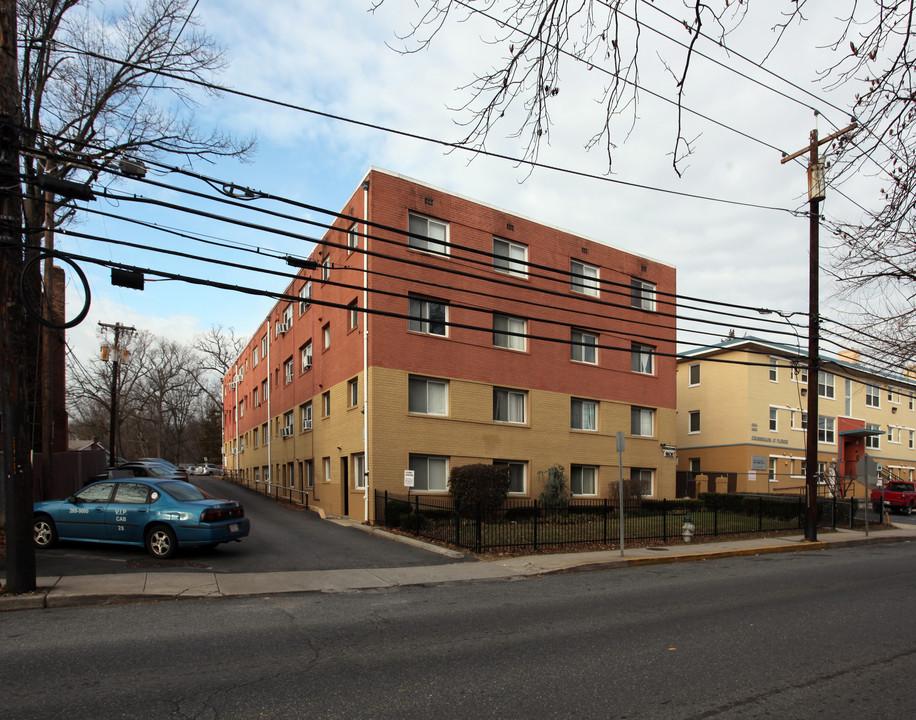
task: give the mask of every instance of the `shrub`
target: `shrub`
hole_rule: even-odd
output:
[[[484,511],[491,511],[500,507],[507,497],[510,484],[509,466],[503,465],[474,464],[453,468],[450,474],[449,483],[449,490],[458,505],[463,508],[476,507],[479,503]]]
[[[561,465],[557,464],[544,471],[538,471],[538,476],[544,483],[544,488],[539,497],[541,503],[546,506],[553,508],[566,508],[569,504],[570,494],[565,467]]]
[[[405,518],[409,518],[412,508],[409,502],[398,500],[389,500],[385,508],[385,521],[387,526],[392,527],[397,527],[401,525]]]
[[[506,522],[529,522],[540,515],[540,509],[532,506],[509,507],[505,512],[504,517]]]

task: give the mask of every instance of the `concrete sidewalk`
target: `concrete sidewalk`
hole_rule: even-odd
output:
[[[38,590],[27,595],[0,595],[0,611],[136,601],[142,599],[204,598],[314,592],[337,592],[460,582],[516,579],[558,573],[775,553],[809,551],[860,545],[910,541],[916,539],[916,528],[897,528],[872,532],[868,536],[859,531],[820,532],[818,542],[808,542],[801,536],[684,544],[646,548],[626,548],[622,557],[619,550],[531,555],[486,561],[417,567],[257,573],[165,572],[75,576],[41,577],[37,578]],[[372,532],[386,535],[397,541],[419,542],[372,528]],[[426,546],[440,552],[455,552]]]

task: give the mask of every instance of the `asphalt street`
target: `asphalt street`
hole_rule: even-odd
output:
[[[490,718],[725,719],[810,717],[892,719],[916,716],[916,701],[909,685],[916,651],[916,634],[905,621],[916,584],[914,543],[900,543],[605,570],[526,579],[410,586],[379,590],[100,605],[0,614],[0,675],[5,679],[0,718],[240,718]]]

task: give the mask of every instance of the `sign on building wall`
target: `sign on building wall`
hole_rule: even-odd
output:
[[[767,470],[767,460],[765,456],[753,455],[751,459],[751,470]]]
[[[414,478],[415,472],[412,470],[404,470],[404,486],[410,488],[414,487]]]

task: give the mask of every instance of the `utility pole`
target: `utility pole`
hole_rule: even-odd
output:
[[[24,265],[24,255],[19,157],[19,136],[21,124],[20,94],[18,84],[17,15],[16,0],[0,0],[0,388],[2,416],[5,517],[7,549],[7,591],[17,594],[32,592],[36,586],[35,550],[32,541],[32,479],[29,440],[23,421],[26,406],[25,371],[29,364],[25,354],[26,315],[19,291],[19,284]]]
[[[99,322],[100,327],[113,329],[114,333],[113,346],[106,345],[102,347],[102,357],[103,361],[111,358],[112,364],[112,374],[110,394],[109,458],[109,467],[113,467],[117,456],[116,445],[118,438],[118,394],[120,361],[126,360],[129,352],[120,347],[120,332],[135,332],[135,327],[122,326],[119,322],[113,325]]]
[[[806,153],[809,155],[808,175],[809,213],[809,307],[807,404],[806,458],[806,486],[805,540],[817,541],[817,481],[819,413],[818,392],[819,370],[819,204],[825,197],[826,186],[823,163],[819,161],[819,147],[853,130],[858,125],[854,123],[847,127],[820,140],[817,129],[811,131],[809,145],[796,153],[783,157],[780,163],[784,164]]]

